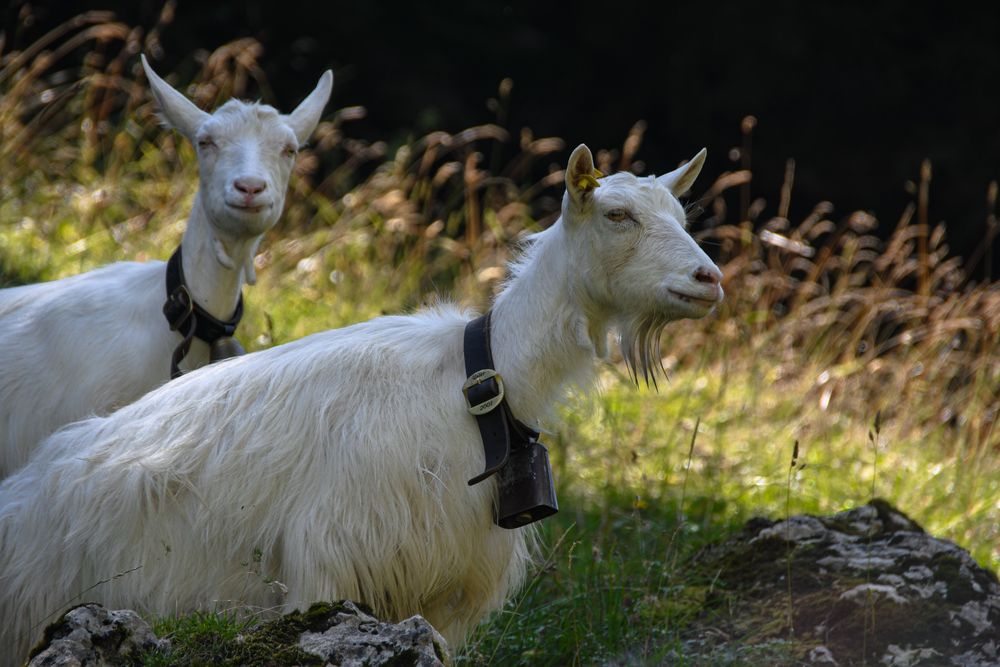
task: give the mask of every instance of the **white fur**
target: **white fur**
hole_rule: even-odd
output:
[[[47,439],[27,466],[0,485],[0,619],[0,645],[23,647],[66,605],[86,600],[158,614],[244,605],[279,609],[300,608],[316,600],[350,598],[371,604],[380,616],[396,621],[420,612],[457,646],[486,612],[498,608],[522,580],[529,555],[530,529],[504,530],[492,524],[493,479],[470,488],[466,482],[484,468],[479,432],[463,401],[463,330],[471,314],[446,305],[407,316],[387,316],[206,367],[164,386],[111,415],[70,424]],[[607,177],[596,191],[581,193],[571,184],[560,221],[533,238],[493,307],[493,354],[515,416],[535,425],[546,418],[568,382],[590,383],[596,335],[650,310],[670,319],[704,315],[722,296],[692,277],[697,270],[720,273],[683,230],[683,209],[669,189],[656,181],[622,174]],[[604,216],[609,207],[628,207],[638,219],[634,224],[613,223]],[[698,306],[669,295],[669,288],[713,298]],[[583,146],[573,154],[570,173],[586,152]]]
[[[169,380],[170,356],[182,337],[169,329],[161,310],[165,297],[165,263],[157,261],[141,264],[124,262],[58,281],[0,290],[0,478],[9,474],[27,460],[35,444],[60,426],[90,415],[109,413]],[[333,75],[325,73],[314,91],[291,115],[283,116],[269,106],[230,100],[211,115],[202,111],[158,77],[142,58],[147,76],[165,119],[198,146],[200,184],[181,244],[185,278],[197,302],[213,315],[223,320],[232,317],[244,282],[254,283],[253,258],[262,234],[278,222],[296,150],[310,136],[329,97]],[[208,362],[208,345],[196,339],[181,368],[194,369]]]

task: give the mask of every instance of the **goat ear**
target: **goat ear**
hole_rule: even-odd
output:
[[[199,108],[185,96],[173,88],[153,71],[144,54],[141,54],[141,61],[152,92],[160,109],[162,118],[170,125],[194,143],[198,128],[210,115]]]
[[[315,129],[330,97],[333,83],[333,73],[328,69],[321,77],[315,88],[298,106],[292,113],[285,116],[285,120],[295,133],[300,146],[307,141]]]
[[[571,154],[565,175],[566,188],[572,202],[578,205],[584,204],[591,196],[592,191],[599,186],[597,179],[600,172],[596,172],[591,152],[585,144],[580,144]]]
[[[658,178],[657,181],[668,188],[674,196],[679,197],[689,191],[694,182],[700,173],[703,166],[707,153],[707,149],[703,148],[688,162],[680,167]]]

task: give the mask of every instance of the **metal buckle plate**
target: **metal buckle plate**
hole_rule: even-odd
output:
[[[176,330],[190,317],[194,310],[194,301],[185,285],[181,284],[176,288],[174,292],[168,295],[167,302],[164,304],[163,311],[168,320],[169,327],[172,331]]]
[[[500,374],[493,369],[482,369],[474,373],[467,379],[462,388],[462,392],[465,397],[469,413],[473,415],[480,415],[485,414],[493,410],[503,400],[505,392],[502,378]],[[473,406],[468,397],[469,389],[491,378],[495,378],[498,387],[498,391],[497,395]]]

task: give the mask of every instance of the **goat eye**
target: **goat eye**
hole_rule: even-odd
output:
[[[213,139],[209,137],[198,139],[198,148],[205,149],[209,148],[217,146],[216,145]]]
[[[605,216],[610,220],[614,222],[620,222],[629,219],[633,219],[629,212],[625,209],[621,208],[615,208],[606,212]]]
[[[282,152],[285,157],[294,157],[298,152],[295,147],[289,145],[284,148]]]

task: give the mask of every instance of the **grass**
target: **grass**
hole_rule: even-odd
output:
[[[160,619],[154,630],[158,637],[170,637],[172,644],[170,652],[155,652],[144,660],[144,666],[149,667],[166,667],[173,664],[218,664],[236,657],[231,649],[238,642],[237,638],[253,624],[253,620],[233,613],[221,612],[198,612],[185,616]]]
[[[529,586],[479,630],[456,660],[461,664],[781,664],[796,651],[794,642],[693,644],[683,631],[715,582],[691,575],[690,560],[705,543],[725,535],[751,516],[830,512],[861,504],[874,495],[888,498],[934,534],[964,545],[986,567],[1000,568],[1000,392],[1000,284],[971,282],[960,261],[948,255],[944,228],[927,222],[929,168],[923,167],[917,202],[902,212],[887,242],[873,236],[879,222],[864,212],[835,215],[827,202],[796,223],[786,219],[795,163],[790,162],[786,186],[772,208],[750,189],[751,175],[737,165],[696,192],[692,202],[703,211],[691,229],[718,258],[726,277],[727,302],[713,318],[671,324],[662,343],[670,379],[658,391],[631,386],[617,358],[603,363],[598,388],[589,396],[569,395],[548,438],[563,511],[542,526],[542,554]],[[548,163],[565,158],[564,141],[533,136],[489,123],[459,132],[436,132],[396,146],[350,138],[350,122],[365,111],[349,106],[328,116],[296,167],[283,220],[264,242],[240,335],[249,350],[284,343],[315,331],[417,307],[441,295],[482,307],[496,287],[520,234],[552,223],[561,193],[562,173]],[[0,286],[58,278],[118,260],[165,259],[178,241],[197,180],[193,150],[176,135],[158,128],[137,67],[136,51],[153,51],[170,18],[146,31],[118,25],[107,15],[92,12],[28,52],[0,54]],[[199,74],[189,90],[202,105],[268,88],[254,64],[260,48],[245,39],[198,59]],[[159,630],[181,636],[213,636],[225,644],[233,624],[211,613],[160,621]],[[644,126],[638,123],[621,147],[597,153],[601,170],[636,169]],[[649,156],[660,172],[677,156]],[[878,438],[868,438],[875,416],[881,414]],[[798,442],[798,459],[789,467],[788,449]]]

